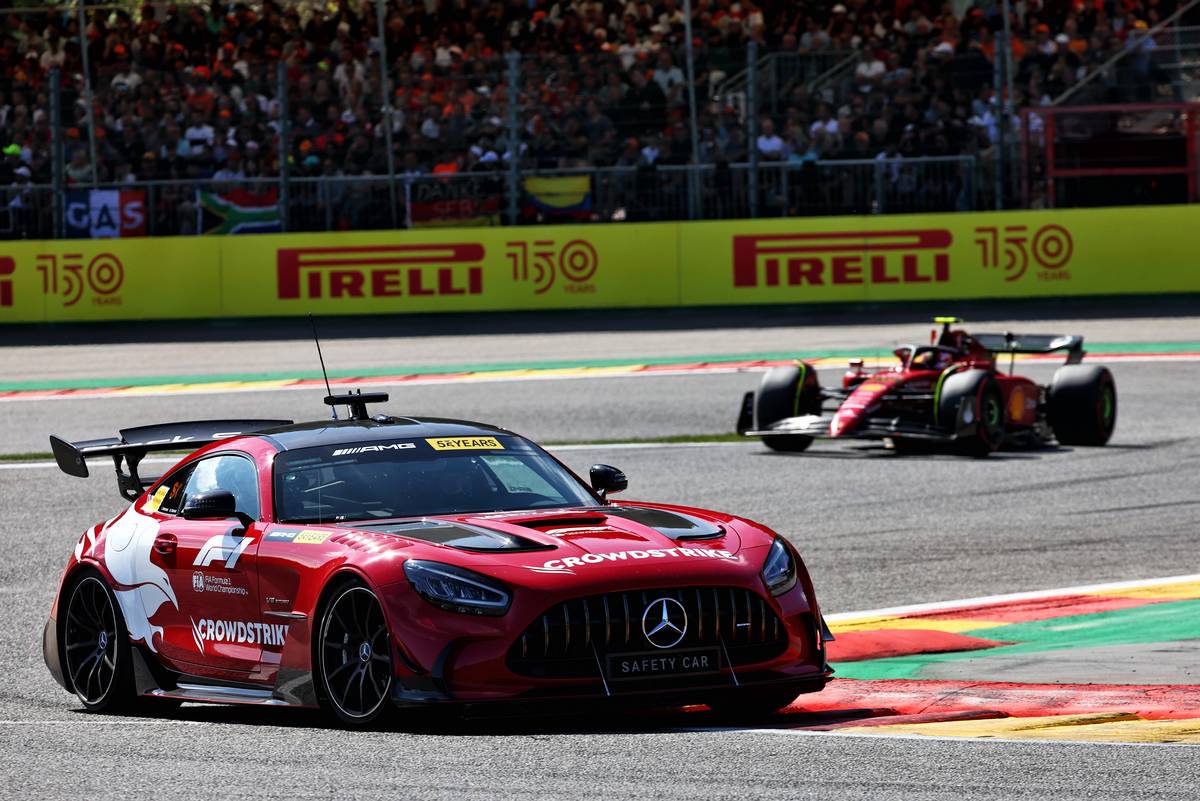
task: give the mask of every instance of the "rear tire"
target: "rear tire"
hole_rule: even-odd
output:
[[[821,409],[820,389],[815,370],[805,362],[794,365],[774,367],[764,375],[754,401],[755,426],[761,430],[782,419],[809,414],[819,414]],[[811,445],[813,437],[796,434],[762,436],[763,443],[772,450],[779,452],[802,452]]]
[[[391,638],[379,601],[373,592],[361,583],[353,582],[339,587],[323,607],[315,649],[314,670],[322,705],[334,713],[342,723],[355,728],[367,727],[388,709],[394,680],[391,656]]]
[[[973,369],[950,375],[942,382],[938,406],[939,423],[948,432],[958,436],[955,442],[956,450],[970,456],[984,456],[999,449],[1003,443],[1006,425],[1006,415],[1002,392],[994,377],[988,371]],[[964,401],[968,405],[960,421],[960,410]]]
[[[1109,440],[1115,427],[1117,412],[1117,396],[1113,376],[1106,367],[1092,365],[1068,365],[1058,369],[1054,374],[1048,396],[1047,420],[1059,444],[1079,446],[1104,446]]]
[[[67,680],[85,709],[91,712],[118,713],[131,711],[136,699],[133,679],[131,649],[125,624],[114,594],[97,571],[88,568],[74,583],[68,595],[62,624],[63,662]]]

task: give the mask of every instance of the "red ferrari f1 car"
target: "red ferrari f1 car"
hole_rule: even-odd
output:
[[[154,425],[120,431],[121,437],[72,443],[50,438],[59,467],[70,475],[87,477],[89,460],[111,456],[127,509],[83,532],[66,567],[43,637],[44,658],[55,679],[92,711],[182,701],[322,707],[350,725],[367,724],[388,708],[509,701],[629,701],[641,706],[698,703],[735,710],[773,710],[824,686],[832,673],[824,655],[828,634],[807,571],[791,543],[762,526],[732,515],[664,504],[610,502],[628,483],[621,471],[603,464],[591,467],[589,486],[537,445],[509,431],[477,423],[368,414],[367,404],[387,399],[386,394],[330,396],[326,403],[351,405],[350,419],[292,425],[289,421],[239,420]],[[205,444],[157,479],[142,480],[137,469],[147,453]]]
[[[1007,333],[970,333],[950,327],[963,321],[955,317],[937,317],[942,332],[932,331],[930,345],[904,345],[894,350],[898,364],[872,372],[864,371],[862,359],[852,360],[840,388],[822,388],[814,367],[804,362],[773,368],[763,376],[758,391],[745,394],[736,427],[740,434],[759,437],[773,451],[805,451],[815,438],[849,438],[889,440],[898,448],[919,443],[947,444],[967,455],[985,455],[1004,446],[1036,446],[1055,440],[1062,445],[1101,446],[1108,442],[1116,423],[1117,395],[1113,376],[1104,366],[1083,365],[1083,337],[1072,335],[1030,335]],[[1006,374],[997,360],[1004,355],[1053,353],[1066,352],[1066,364],[1057,369],[1048,387],[1013,373],[1013,358]]]

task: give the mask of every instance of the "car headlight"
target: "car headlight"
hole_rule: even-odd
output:
[[[779,595],[793,588],[797,581],[797,572],[796,563],[789,549],[781,537],[776,537],[769,550],[762,572],[763,579],[772,595]]]
[[[418,560],[407,560],[403,567],[406,576],[418,594],[431,603],[447,610],[468,614],[501,616],[507,612],[511,601],[511,594],[496,582],[469,570],[437,562]]]

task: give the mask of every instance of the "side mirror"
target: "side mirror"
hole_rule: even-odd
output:
[[[615,493],[625,490],[629,484],[627,478],[621,470],[605,464],[597,464],[590,467],[589,475],[592,488],[602,499],[606,499],[609,494]]]
[[[180,514],[184,519],[195,520],[229,519],[236,518],[247,528],[253,521],[247,514],[238,512],[236,508],[236,500],[232,492],[222,490],[217,490],[203,493],[188,497]]]

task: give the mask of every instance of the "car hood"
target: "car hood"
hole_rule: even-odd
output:
[[[774,534],[739,518],[695,509],[654,504],[630,503],[598,507],[453,515],[353,524],[356,532],[391,535],[410,558],[438,560],[478,570],[518,583],[537,582],[536,576],[567,576],[578,582],[611,580],[617,576],[637,573],[676,580],[712,581],[732,568],[761,568],[762,555],[753,553],[769,545]]]

